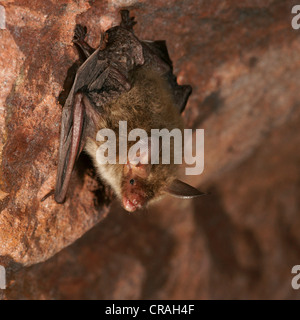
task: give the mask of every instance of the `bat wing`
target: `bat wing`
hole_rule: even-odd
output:
[[[79,93],[75,95],[74,102],[74,106],[72,110],[64,109],[62,116],[62,127],[60,145],[56,187],[55,192],[55,199],[58,203],[62,203],[64,201],[68,186],[69,182],[76,158],[80,152],[82,147],[81,142],[84,124],[84,120],[85,114],[84,115],[83,94]],[[69,124],[66,126],[63,124]]]
[[[129,74],[135,67],[144,63],[143,49],[139,40],[129,31],[123,28],[115,27],[110,29],[106,32],[108,40],[105,48],[100,51],[100,47],[91,54],[78,70],[72,87],[63,109],[62,114],[59,155],[55,193],[55,199],[59,204],[64,201],[75,162],[82,150],[84,146],[86,138],[95,127],[96,118],[101,114],[101,105],[108,103],[111,99],[116,99],[122,92],[130,90],[131,86],[129,79]],[[97,98],[97,106],[89,99],[94,94]]]
[[[161,63],[159,64],[165,72],[163,72],[170,86],[173,95],[176,108],[178,109],[181,114],[184,111],[187,101],[192,91],[191,86],[187,85],[178,85],[176,76],[173,73],[173,65],[171,60],[169,56],[168,50],[166,45],[166,41],[162,40],[156,41],[143,41],[143,43],[151,53],[149,56],[156,57],[160,59]],[[163,69],[162,65],[164,66]]]

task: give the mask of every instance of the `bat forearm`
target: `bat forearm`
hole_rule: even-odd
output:
[[[86,59],[95,51],[95,49],[91,47],[88,43],[83,40],[77,40],[79,41],[74,41],[75,43],[80,49],[84,55]]]

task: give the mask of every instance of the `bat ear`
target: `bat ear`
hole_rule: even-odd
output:
[[[177,179],[175,179],[166,189],[166,193],[167,193],[175,197],[181,198],[184,199],[189,199],[201,196],[207,194],[201,192],[195,188]]]

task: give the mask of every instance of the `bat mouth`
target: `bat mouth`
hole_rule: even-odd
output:
[[[137,210],[142,208],[142,204],[136,199],[135,198],[130,200],[129,198],[125,197],[124,197],[122,202],[123,204],[124,209],[129,212],[133,212]]]

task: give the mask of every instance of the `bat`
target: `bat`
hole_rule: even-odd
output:
[[[144,207],[167,194],[186,199],[200,196],[204,194],[193,187],[181,181],[176,178],[176,168],[174,164],[145,164],[128,162],[124,164],[99,164],[96,158],[96,152],[102,142],[96,141],[97,132],[103,128],[110,128],[116,133],[119,129],[119,121],[127,121],[128,129],[141,128],[149,133],[152,128],[163,129],[183,128],[183,122],[180,114],[184,109],[192,90],[189,85],[178,85],[165,41],[140,41],[133,32],[133,27],[136,23],[133,17],[129,16],[129,10],[121,10],[121,25],[110,28],[102,35],[99,47],[94,50],[85,40],[87,29],[80,25],[76,26],[73,41],[86,59],[77,71],[73,85],[63,108],[62,114],[59,155],[56,184],[54,195],[56,202],[60,203],[64,202],[72,172],[77,158],[82,151],[86,152],[92,159],[97,173],[102,180],[111,187],[121,202],[125,210],[131,212]],[[147,149],[151,155],[151,140],[148,140]]]

